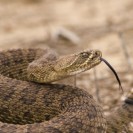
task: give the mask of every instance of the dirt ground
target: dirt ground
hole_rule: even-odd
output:
[[[118,83],[112,73],[107,66],[103,62],[94,69],[83,73],[76,76],[76,86],[83,88],[93,95],[96,100],[101,104],[106,114],[108,114],[110,109],[116,107],[119,102],[123,100],[128,91],[132,88],[133,84],[133,59],[132,61],[133,53],[133,0],[118,0],[120,1],[112,0],[83,0],[85,1],[77,0],[34,0],[0,0],[0,50],[6,49],[21,48],[44,48],[48,47],[54,49],[60,55],[68,54],[80,51],[87,49],[98,49],[103,52],[103,57],[114,67],[118,74],[121,80],[124,91],[123,96],[119,90]],[[66,83],[70,83],[67,80]],[[130,131],[133,127],[132,125]]]

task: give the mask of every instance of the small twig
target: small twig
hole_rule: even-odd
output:
[[[99,94],[99,90],[98,81],[96,70],[96,68],[93,69],[94,78],[94,82],[96,90],[95,94],[96,94],[97,101],[100,103],[101,101]]]
[[[122,47],[125,57],[127,61],[128,67],[128,69],[131,73],[132,69],[132,66],[131,63],[132,65],[131,61],[131,57],[130,59],[129,54],[127,48],[125,44],[126,44],[124,37],[123,38],[123,33],[122,32],[118,32],[118,34],[121,40],[121,43],[120,43]]]
[[[126,41],[125,40],[122,32],[118,32],[118,34],[121,40],[121,44],[120,42],[122,48],[127,62],[128,68],[128,73],[132,75],[133,71],[132,70],[132,64],[131,57],[129,55],[126,45]],[[133,75],[131,78],[131,83],[133,80]]]
[[[74,75],[74,87],[78,86],[77,85],[77,81],[76,83],[77,79],[76,75]]]
[[[55,31],[54,29],[51,33],[51,36],[53,40],[58,41],[56,40],[63,38],[61,39],[67,40],[71,42],[76,45],[79,45],[81,40],[79,36],[75,33],[63,27],[58,27],[58,29],[57,27]]]

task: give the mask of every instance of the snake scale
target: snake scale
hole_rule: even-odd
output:
[[[0,133],[107,133],[117,133],[118,129],[117,128],[117,124],[120,128],[122,124],[127,124],[131,121],[133,109],[132,104],[132,91],[129,97],[125,100],[117,111],[111,116],[107,118],[103,115],[102,108],[98,105],[90,94],[82,89],[79,88],[61,84],[51,84],[51,82],[74,75],[81,72],[92,68],[100,63],[101,52],[93,50],[77,53],[78,54],[67,55],[60,58],[56,57],[50,50],[44,49],[18,49],[14,50],[9,50],[0,52],[0,122]],[[116,115],[119,120],[115,119]]]

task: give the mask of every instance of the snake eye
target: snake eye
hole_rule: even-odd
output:
[[[89,56],[90,55],[86,52],[82,52],[81,55],[83,58],[88,58]]]

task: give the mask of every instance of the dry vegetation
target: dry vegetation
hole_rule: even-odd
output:
[[[133,59],[132,61],[133,55],[133,0],[118,0],[120,1],[112,0],[69,0],[26,0],[0,0],[0,50],[12,48],[29,48],[33,48],[41,47],[39,48],[49,47],[55,50],[60,54],[67,54],[72,53],[86,49],[97,49],[101,50],[105,59],[109,61],[116,70],[120,78],[126,95],[127,92],[132,88],[133,84]],[[123,97],[118,89],[118,84],[114,76],[110,70],[102,63],[93,70],[81,74],[76,77],[76,85],[85,89],[92,94],[93,94],[96,100],[100,97],[100,103],[103,107],[105,114],[109,113],[109,109],[116,106],[117,104]],[[96,92],[97,92],[96,87],[99,91],[97,95]]]

